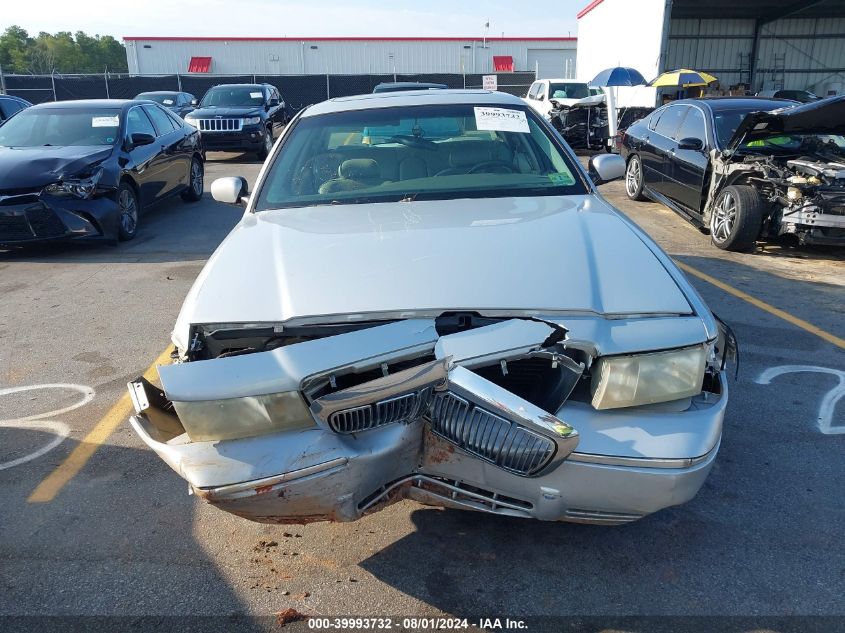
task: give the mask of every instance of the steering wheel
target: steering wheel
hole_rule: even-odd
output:
[[[479,172],[490,173],[516,173],[513,167],[508,162],[497,160],[489,160],[476,164],[465,173],[470,174],[474,174]]]
[[[393,142],[414,148],[435,151],[439,148],[433,141],[419,137],[410,135],[396,135],[389,138],[387,142]]]

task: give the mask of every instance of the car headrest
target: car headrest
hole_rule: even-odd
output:
[[[378,163],[374,159],[366,158],[359,158],[355,159],[349,159],[342,162],[338,168],[338,174],[340,178],[355,180],[368,179],[375,179],[380,177],[380,171]]]
[[[451,148],[449,156],[449,163],[451,167],[463,167],[475,165],[490,160],[490,152],[488,147],[484,143],[470,142],[458,142]]]

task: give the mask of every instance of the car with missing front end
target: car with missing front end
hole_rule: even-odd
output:
[[[709,234],[714,245],[724,250],[751,251],[758,240],[788,235],[802,244],[845,245],[845,95],[803,104],[787,101],[754,97],[689,99],[667,105],[629,127],[622,135],[622,153],[627,162],[625,190],[632,200],[652,199],[666,205]]]
[[[285,102],[277,89],[269,84],[222,84],[211,87],[192,112],[186,114],[185,121],[199,130],[202,136],[204,149],[208,151],[243,152],[255,152],[262,161],[272,150],[275,136],[286,124],[288,120]]]
[[[206,264],[186,298],[173,333],[174,363],[159,367],[156,382],[140,378],[128,384],[135,411],[130,424],[145,443],[189,483],[192,493],[221,509],[258,522],[352,521],[404,497],[439,506],[545,520],[619,525],[693,498],[716,460],[728,396],[725,367],[736,342],[667,255],[649,237],[597,194],[596,184],[622,177],[625,163],[616,154],[593,157],[588,174],[552,127],[516,96],[480,90],[437,90],[334,99],[305,109],[289,124],[250,194],[244,178],[224,177],[211,185],[217,201],[246,205],[245,215]]]
[[[83,100],[40,104],[21,111],[0,127],[0,244],[7,246],[54,240],[130,240],[136,235],[142,213],[152,205],[177,194],[185,201],[198,201],[203,193],[204,168],[199,134],[174,114],[156,103],[126,100]]]

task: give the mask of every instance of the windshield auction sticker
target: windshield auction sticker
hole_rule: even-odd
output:
[[[96,128],[99,127],[119,127],[119,116],[96,116],[92,118],[92,127]]]
[[[264,95],[260,92],[250,92],[250,97],[255,99],[256,98],[262,98],[263,96]]]
[[[530,132],[525,111],[492,107],[474,107],[475,118],[477,130],[528,133]]]

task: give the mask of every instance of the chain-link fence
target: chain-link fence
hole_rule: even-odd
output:
[[[452,88],[482,88],[482,74],[459,74],[437,73],[413,74],[317,75],[221,75],[201,74],[179,75],[134,75],[110,73],[97,75],[4,75],[1,80],[7,94],[18,96],[34,103],[80,99],[103,98],[131,98],[142,92],[159,90],[188,92],[200,99],[210,87],[223,83],[269,83],[278,88],[292,113],[306,106],[331,98],[372,92],[375,86],[383,82],[403,81],[440,83]],[[536,76],[533,72],[497,73],[498,90],[521,96],[525,94]]]

